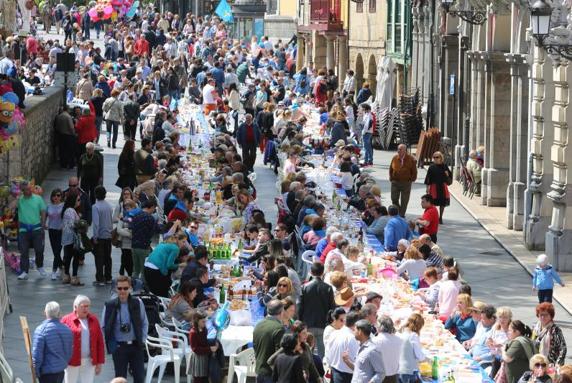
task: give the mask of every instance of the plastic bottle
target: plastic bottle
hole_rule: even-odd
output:
[[[437,380],[439,379],[439,365],[438,358],[436,355],[433,359],[432,366],[432,379]]]
[[[371,257],[368,258],[367,271],[367,275],[368,277],[372,277],[373,275],[373,266],[372,262]]]

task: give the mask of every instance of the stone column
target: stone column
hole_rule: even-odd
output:
[[[306,44],[305,39],[302,34],[298,34],[298,47],[296,61],[296,69],[297,71],[301,70],[304,65],[305,60],[305,56]]]
[[[526,177],[525,171],[526,167],[527,141],[527,124],[528,120],[526,112],[528,110],[526,101],[528,98],[528,82],[526,78],[527,73],[526,68],[526,58],[520,54],[506,53],[506,61],[510,64],[511,82],[510,134],[509,181],[507,189],[507,200],[506,204],[507,220],[507,228],[521,231],[523,227],[524,211],[524,196],[525,184],[523,181]]]
[[[348,40],[347,36],[342,35],[338,37],[339,55],[338,60],[339,60],[337,68],[338,68],[339,89],[341,90],[343,86],[343,82],[345,78],[348,67],[348,55],[349,51],[348,44]]]
[[[326,65],[327,69],[331,69],[336,67],[334,49],[334,42],[335,36],[326,35],[325,37],[326,41]]]
[[[305,39],[304,48],[305,52],[304,53],[304,65],[305,67],[309,67],[311,62],[312,62],[312,35],[310,34],[308,35],[303,35],[305,36],[304,41]]]
[[[420,74],[423,69],[423,63],[420,56],[421,52],[420,43],[420,33],[419,28],[422,21],[420,18],[420,10],[418,6],[414,6],[412,9],[412,58],[411,60],[413,68],[412,69],[412,87],[416,88],[420,86],[419,82]]]
[[[548,161],[544,161],[545,155],[550,152],[550,145],[552,138],[552,122],[550,118],[545,120],[545,116],[550,116],[554,94],[552,87],[546,85],[551,85],[553,72],[551,67],[546,62],[546,53],[543,48],[537,46],[533,47],[533,62],[531,70],[532,83],[531,124],[532,137],[530,137],[531,165],[532,170],[525,194],[526,203],[532,206],[524,228],[524,237],[526,248],[537,250],[543,250],[545,246],[546,233],[552,206],[544,197],[550,190],[548,182],[552,168]]]
[[[487,81],[486,86],[485,107],[485,163],[483,168],[482,191],[482,204],[489,206],[505,206],[509,166],[509,143],[510,117],[506,112],[510,107],[511,94],[509,66],[506,62],[503,53],[487,52],[485,70]]]
[[[456,92],[457,102],[456,118],[456,123],[453,129],[456,129],[456,140],[454,150],[454,161],[453,176],[455,180],[459,177],[461,166],[461,159],[464,159],[466,155],[465,151],[465,117],[468,113],[467,102],[470,98],[467,101],[467,94],[465,86],[469,83],[467,77],[471,74],[467,69],[467,60],[466,55],[468,47],[468,37],[466,36],[459,35],[458,63],[457,74]]]
[[[551,190],[548,194],[548,198],[552,203],[552,219],[546,235],[546,252],[549,257],[553,257],[553,263],[559,271],[572,271],[572,200],[570,196],[572,192],[572,169],[567,165],[572,163],[572,151],[568,147],[572,136],[567,121],[572,121],[572,111],[570,107],[570,92],[569,83],[572,79],[572,69],[568,64],[568,60],[562,60],[553,70],[554,77],[555,93],[554,105],[552,111],[552,120],[554,127],[554,138],[551,150],[551,155],[553,170],[553,179],[550,186]]]

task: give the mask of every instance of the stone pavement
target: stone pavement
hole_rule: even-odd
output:
[[[456,199],[452,198],[450,206],[445,209],[444,224],[439,227],[438,242],[446,254],[455,258],[460,266],[463,279],[467,281],[472,288],[473,299],[498,306],[508,306],[513,310],[513,319],[519,319],[530,325],[535,324],[535,307],[538,299],[531,289],[531,276],[523,267],[496,239],[501,238],[506,245],[505,237],[495,233],[494,237],[483,226],[489,227],[494,217],[490,218],[492,209],[474,204],[467,209]],[[390,184],[388,180],[389,164],[394,152],[375,151],[372,171],[381,186],[383,203],[388,206],[391,202],[390,197]],[[418,179],[413,186],[406,219],[414,218],[421,215],[420,198],[426,191],[424,183],[426,171],[419,168]],[[556,321],[562,328],[568,344],[572,344],[572,316],[562,305],[555,302],[556,312]],[[558,286],[555,290],[559,296],[570,288],[562,288]],[[569,352],[568,363],[572,362],[572,356]],[[515,248],[511,245],[513,253]]]
[[[476,201],[469,201],[459,198],[462,204],[455,199],[451,199],[451,206],[445,210],[444,223],[439,232],[439,244],[447,254],[457,258],[464,278],[472,287],[474,298],[498,306],[511,306],[515,317],[531,325],[535,322],[534,310],[537,300],[531,289],[531,279],[529,274],[504,248],[509,248],[514,255],[519,250],[509,240],[509,233],[514,236],[514,243],[518,243],[520,233],[511,232],[505,233],[495,226],[495,222],[502,222],[503,212],[477,205]],[[43,307],[48,300],[58,300],[64,313],[71,311],[74,297],[78,294],[84,294],[92,298],[92,312],[100,316],[104,301],[111,295],[108,287],[92,287],[95,270],[92,257],[87,255],[86,265],[80,268],[79,276],[86,285],[82,287],[63,286],[60,282],[39,278],[38,272],[32,271],[28,281],[18,281],[15,274],[9,272],[8,283],[14,312],[5,318],[5,336],[3,343],[6,357],[17,375],[25,382],[31,381],[18,316],[26,315],[32,330],[43,320]],[[271,223],[276,221],[276,210],[273,200],[277,193],[275,176],[270,169],[261,165],[259,154],[256,168],[257,176],[258,202]],[[120,149],[104,148],[104,185],[108,190],[108,199],[113,205],[118,201],[119,189],[114,186],[117,172],[116,168]],[[382,188],[382,196],[386,205],[390,204],[388,174],[388,165],[393,153],[375,151],[372,171]],[[426,192],[423,183],[426,171],[420,170],[418,180],[413,187],[407,218],[411,218],[421,215],[420,196]],[[73,172],[54,169],[43,183],[46,197],[54,187],[66,188],[68,178]],[[560,304],[556,304],[556,321],[562,327],[568,343],[572,344],[572,317]],[[114,375],[111,359],[107,356],[107,361],[97,382],[108,382]],[[116,275],[119,266],[120,252],[113,248],[113,269]],[[53,257],[46,237],[45,265],[50,267]],[[568,288],[556,290],[557,297],[561,297]],[[173,382],[172,377],[166,376],[163,382]],[[101,135],[100,142],[105,143],[105,136]],[[453,185],[452,190],[455,195],[459,194]],[[506,247],[501,246],[497,240],[501,241]],[[121,137],[118,143],[121,148],[122,143]],[[63,36],[48,35],[52,38]],[[531,260],[524,262],[528,266]],[[494,234],[489,234],[485,227]]]
[[[522,267],[527,273],[532,274],[536,266],[536,256],[544,252],[531,250],[527,249],[524,244],[522,231],[516,231],[507,229],[506,224],[506,207],[487,207],[480,204],[480,200],[477,196],[471,199],[462,193],[462,186],[459,182],[455,182],[450,189],[451,193],[458,202]],[[569,287],[572,282],[572,273],[558,272],[568,286],[564,287],[556,285],[554,291],[554,299],[559,302],[567,312],[572,314],[572,294]]]

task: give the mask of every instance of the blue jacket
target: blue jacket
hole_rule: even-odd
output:
[[[96,89],[101,89],[105,98],[110,97],[111,91],[111,89],[108,83],[104,81],[100,82],[97,82],[95,86]]]
[[[177,269],[178,265],[176,261],[180,251],[179,247],[173,243],[163,243],[158,244],[148,257],[146,261],[158,267],[161,273],[166,276],[172,271]]]
[[[408,241],[411,237],[411,232],[407,223],[401,216],[395,216],[390,218],[385,227],[384,232],[384,245],[386,251],[396,251],[397,247],[398,241],[402,239],[407,239]]]
[[[43,321],[35,330],[33,337],[33,346],[32,355],[35,369],[37,376],[48,374],[61,372],[65,370],[72,355],[72,346],[73,336],[70,328],[61,323],[58,319],[51,319]]]
[[[320,239],[317,244],[316,247],[315,252],[316,250],[316,255],[317,257],[321,257],[322,252],[323,252],[328,244],[328,240],[327,237],[323,237],[325,238]]]
[[[536,288],[538,290],[549,290],[553,289],[554,285],[554,281],[562,285],[562,280],[554,268],[550,265],[547,265],[544,267],[537,266],[534,271],[533,278],[533,288]]]
[[[445,325],[445,329],[456,329],[456,333],[455,337],[459,342],[463,342],[470,339],[475,335],[476,329],[476,325],[471,315],[464,318],[462,318],[460,314],[457,313],[446,320]]]
[[[246,123],[242,123],[239,127],[236,134],[236,138],[238,143],[242,148],[246,142]],[[260,138],[260,132],[258,128],[254,122],[253,121],[252,125],[254,132],[255,144],[258,145]]]

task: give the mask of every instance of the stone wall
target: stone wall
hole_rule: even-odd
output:
[[[270,37],[271,41],[276,42],[280,39],[285,43],[289,41],[296,33],[297,21],[295,18],[287,16],[273,15],[266,15],[264,19],[264,34]]]
[[[26,124],[20,136],[20,145],[7,153],[0,155],[0,180],[5,181],[15,177],[21,176],[27,179],[34,178],[38,184],[44,179],[49,171],[55,155],[55,144],[53,123],[63,99],[63,87],[50,87],[45,90],[45,95],[28,97],[25,102],[26,106],[24,113],[26,120]]]

